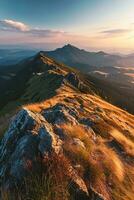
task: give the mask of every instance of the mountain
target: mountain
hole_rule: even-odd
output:
[[[124,93],[127,93],[129,97],[130,95],[134,93],[134,58],[133,54],[128,55],[126,56],[114,55],[106,53],[102,51],[98,52],[88,52],[84,50],[82,50],[69,44],[61,48],[57,49],[54,51],[44,52],[44,54],[59,61],[60,62],[62,62],[79,70],[82,72],[98,79],[106,81],[108,85],[110,84],[114,85],[120,90],[124,89]]]
[[[13,49],[0,49],[0,69],[4,64],[4,66],[7,65],[16,64],[20,61],[24,59],[32,56],[36,54],[38,52],[35,50],[29,50]]]
[[[0,129],[1,133],[0,152],[0,187],[1,191],[0,198],[3,199],[23,200],[27,199],[38,200],[44,199],[57,200],[124,200],[133,200],[134,168],[134,116],[123,110],[105,101],[97,94],[98,88],[89,78],[75,69],[59,63],[40,52],[35,56],[19,64],[19,69],[16,74],[12,79],[10,86],[10,91],[14,91],[15,95],[13,100],[15,105],[11,107],[11,101],[1,110],[0,117]],[[17,101],[22,105],[17,109]],[[6,112],[3,115],[2,110]],[[4,126],[3,130],[1,126]]]
[[[55,59],[60,62],[62,62],[70,66],[74,66],[83,71],[83,72],[87,72],[89,71],[91,67],[113,67],[117,66],[122,67],[134,67],[134,58],[133,54],[128,55],[126,56],[106,53],[102,51],[96,52],[89,52],[78,48],[69,44],[61,48],[59,48],[53,51],[43,52],[50,57]]]
[[[80,49],[69,44],[67,46],[66,44],[63,48],[59,48],[53,51],[45,52],[44,53],[50,57],[55,59],[60,62],[62,62],[70,66],[75,66],[82,70],[82,71],[87,72],[89,68],[94,66],[98,67],[107,66],[116,66],[121,57],[117,55],[111,55],[102,51],[98,52],[89,52],[82,49]]]
[[[99,89],[100,93],[103,97],[104,98],[110,102],[132,113],[134,113],[133,105],[134,103],[134,59],[133,54],[125,56],[113,55],[106,53],[102,51],[96,52],[88,52],[84,50],[82,50],[69,44],[61,48],[59,48],[53,51],[46,52],[42,52],[43,54],[55,59],[66,64],[75,68],[86,74],[86,76],[89,75],[89,80],[92,80],[95,86],[97,82],[97,89]],[[125,96],[123,95],[126,94]]]
[[[120,68],[114,67],[101,67],[101,69],[94,67],[91,71],[87,73],[83,73],[77,70],[77,67],[71,68],[71,69],[81,75],[87,81],[92,85],[96,93],[109,102],[124,109],[133,114],[134,110],[133,103],[134,105],[134,87],[132,73],[133,75],[133,69]],[[13,106],[17,99],[19,99],[17,102],[20,104],[20,96],[25,96],[24,93],[26,90],[29,83],[28,82],[33,75],[37,72],[41,73],[43,69],[41,67],[44,63],[42,65],[42,58],[46,58],[53,61],[58,63],[58,66],[66,66],[51,59],[45,55],[43,51],[34,56],[26,59],[22,61],[15,65],[6,66],[0,69],[0,93],[2,94],[0,100],[0,108],[3,108],[3,106],[9,107],[7,106],[8,102],[12,102]],[[32,94],[29,99],[37,100],[38,101],[42,100],[41,96]],[[37,86],[33,87],[32,90],[35,93]],[[66,68],[70,69],[70,67],[66,67]],[[39,93],[37,90],[37,94]],[[24,103],[26,102],[22,102],[22,104]],[[124,95],[125,92],[125,97]]]

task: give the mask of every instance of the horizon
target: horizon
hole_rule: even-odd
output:
[[[81,47],[68,43],[63,44],[65,45],[61,45],[56,47],[50,48],[51,47],[45,48],[40,48],[27,46],[23,46],[9,45],[11,46],[7,45],[5,45],[1,46],[0,44],[0,50],[9,50],[24,51],[22,50],[27,51],[34,51],[38,53],[38,52],[42,51],[46,52],[44,51],[52,52],[50,51],[55,51],[60,48],[60,49],[64,48],[64,47],[69,45],[76,48],[80,50],[83,50],[90,53],[95,53],[102,52],[107,53],[111,55],[116,55],[125,56],[130,55],[134,53],[133,51],[129,53],[113,52],[105,51],[97,49],[99,50],[95,50],[89,49],[79,48]]]
[[[101,2],[98,0],[91,1],[85,0],[82,1],[78,0],[70,1],[72,0],[59,0],[57,3],[53,0],[44,0],[34,1],[30,0],[28,4],[26,0],[21,1],[13,0],[1,0],[0,5],[0,48],[6,46],[10,48],[18,48],[49,50],[53,50],[64,45],[69,43],[80,48],[89,51],[103,51],[116,54],[118,53],[125,54],[134,53],[134,29],[133,12],[134,4],[133,0],[130,0],[123,2],[120,0],[101,0]]]

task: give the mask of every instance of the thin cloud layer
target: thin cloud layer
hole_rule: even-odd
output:
[[[11,20],[7,19],[3,20],[0,20],[0,30],[3,31],[9,31],[29,34],[34,36],[43,37],[51,37],[58,36],[63,34],[67,34],[65,32],[61,31],[50,30],[46,29],[32,28],[29,26],[21,22]]]
[[[101,31],[98,33],[106,37],[115,37],[122,36],[131,32],[133,30],[131,29],[109,29]]]

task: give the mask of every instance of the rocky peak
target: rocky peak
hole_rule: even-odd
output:
[[[71,44],[68,44],[66,45],[61,48],[60,48],[56,50],[60,50],[61,52],[61,50],[66,51],[71,51],[69,52],[76,51],[80,50],[80,49],[76,47]]]
[[[103,51],[100,51],[96,53],[96,55],[103,56],[109,55]]]
[[[78,48],[70,44],[65,45],[63,48]]]

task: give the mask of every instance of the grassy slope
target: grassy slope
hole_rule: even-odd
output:
[[[63,147],[66,156],[74,166],[79,164],[79,169],[78,171],[87,184],[87,188],[90,185],[99,193],[103,195],[106,199],[121,200],[133,200],[133,194],[134,190],[133,186],[134,182],[134,164],[133,160],[134,156],[134,116],[104,101],[98,97],[90,94],[80,94],[73,91],[68,88],[62,88],[57,95],[49,100],[39,103],[27,105],[26,107],[31,110],[35,112],[40,112],[44,109],[51,107],[61,102],[70,108],[75,108],[79,113],[79,117],[89,119],[92,123],[91,127],[94,131],[94,135],[92,131],[86,129],[81,126],[73,126],[70,124],[62,124],[61,127],[65,133],[68,138]],[[77,146],[73,145],[72,140],[74,138],[79,138],[84,144],[86,148],[77,148]],[[83,111],[79,109],[83,107]]]
[[[61,102],[71,108],[76,108],[81,118],[88,118],[92,123],[92,128],[94,131],[94,135],[90,130],[88,131],[81,126],[73,127],[69,124],[67,125],[63,124],[61,125],[68,139],[68,143],[65,143],[64,148],[64,152],[66,156],[66,159],[74,165],[80,165],[78,172],[85,181],[88,188],[90,184],[96,191],[104,196],[108,199],[119,200],[133,200],[133,196],[134,190],[133,186],[134,182],[134,165],[133,161],[134,151],[134,116],[104,101],[96,95],[82,93],[78,90],[75,90],[68,85],[60,87],[62,82],[62,76],[72,70],[62,65],[61,67],[62,71],[60,71],[52,67],[58,65],[57,63],[53,63],[51,60],[47,60],[47,64],[43,64],[42,62],[36,63],[37,68],[34,68],[35,72],[46,72],[40,75],[36,74],[32,75],[33,63],[31,65],[28,74],[22,74],[21,81],[25,76],[26,83],[23,85],[26,86],[25,90],[22,90],[23,94],[19,97],[18,101],[22,104],[24,103],[29,110],[36,112],[40,112],[46,108],[52,107],[58,103]],[[10,106],[5,108],[1,111],[2,116],[0,119],[2,126],[0,130],[3,133],[8,125],[10,118],[14,112],[14,108],[16,107],[17,101],[7,105]],[[70,143],[75,137],[80,139],[84,144],[86,148],[84,149],[78,149]],[[36,191],[36,195],[40,191],[41,187]],[[10,110],[4,117],[4,112],[7,113]],[[35,191],[32,190],[34,196]],[[80,78],[84,80],[84,77]],[[88,81],[87,84],[91,84]],[[58,172],[56,175],[58,178]]]

